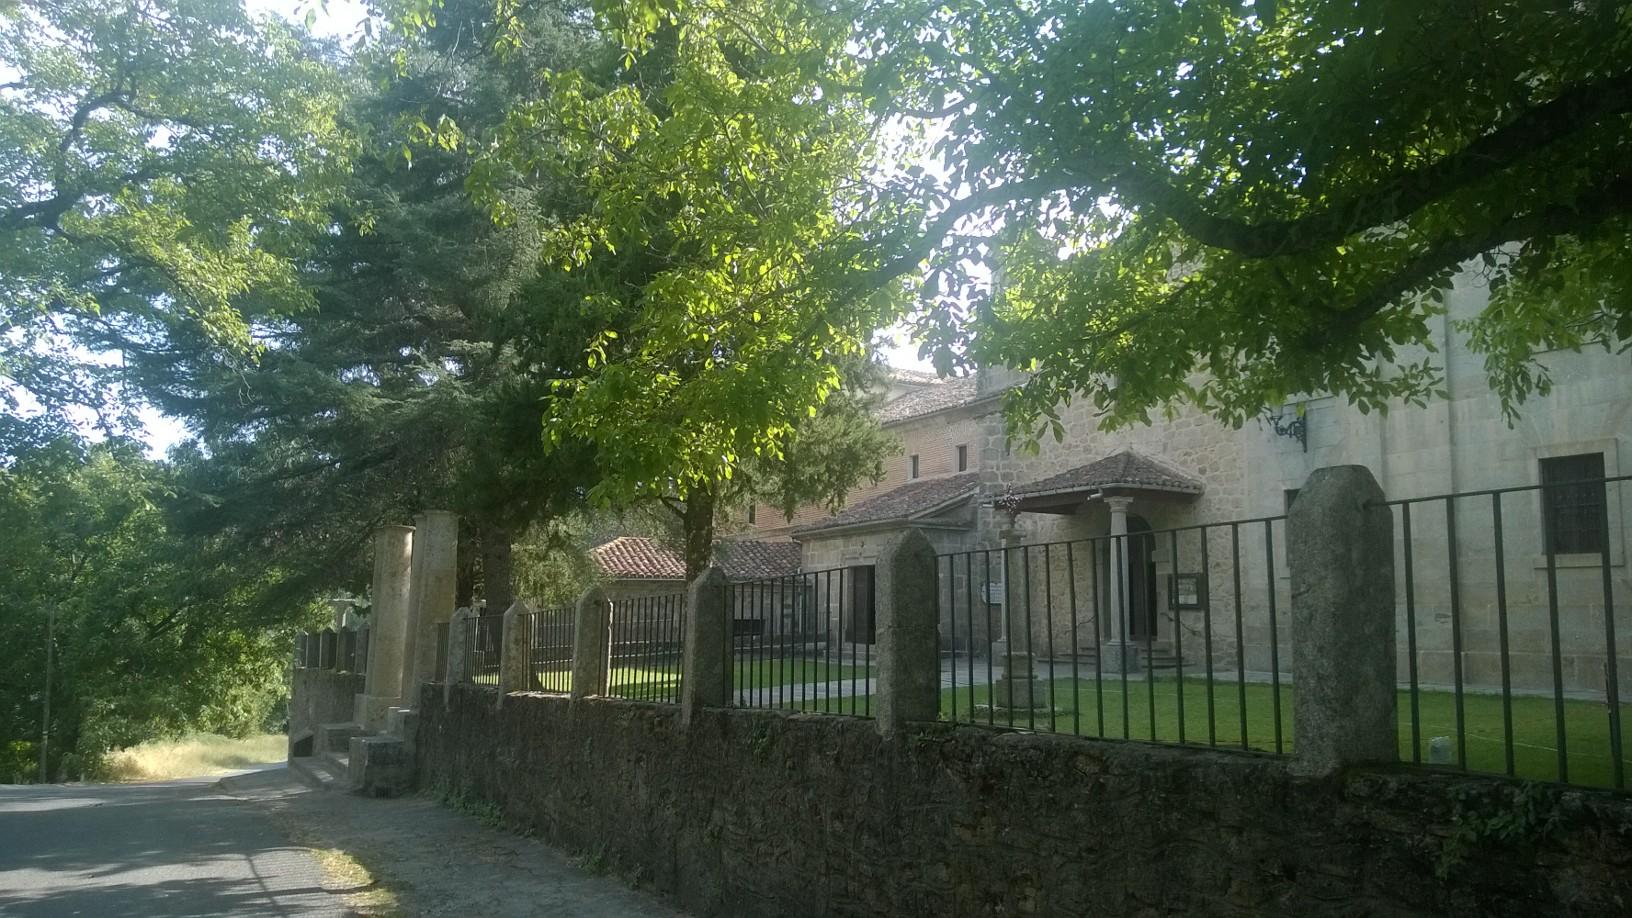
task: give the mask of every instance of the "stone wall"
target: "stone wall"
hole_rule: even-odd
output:
[[[323,724],[351,722],[355,712],[355,697],[364,690],[365,677],[364,673],[340,672],[325,669],[298,667],[293,670],[288,729],[290,755],[311,755],[310,749],[301,749],[302,745],[312,738],[317,727]]]
[[[1217,915],[1622,914],[1632,907],[1632,800],[1612,795],[1406,771],[1360,773],[1325,781],[1290,776],[1284,760],[1258,755],[936,726],[886,740],[869,720],[705,708],[687,731],[679,729],[677,708],[608,700],[516,695],[496,710],[492,690],[457,687],[446,707],[434,686],[425,697],[417,751],[420,785],[496,804],[507,820],[656,888],[690,911],[707,915],[1047,915],[1184,913]]]

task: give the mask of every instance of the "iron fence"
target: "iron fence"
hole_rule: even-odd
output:
[[[527,634],[527,656],[529,663],[529,690],[566,694],[571,688],[575,632],[575,613],[572,606],[546,608],[517,616],[516,624]]]
[[[473,683],[487,685],[498,685],[502,648],[503,613],[477,615],[470,619],[470,626],[466,630],[469,654],[466,672]]]
[[[736,706],[790,709],[871,717],[873,684],[872,646],[875,640],[873,567],[869,565],[825,570],[731,583],[727,598],[728,632],[732,644],[728,696]]]
[[[1283,515],[1213,524],[941,554],[938,558],[942,716],[951,721],[1096,737],[1227,746],[1285,754],[1290,748],[1290,618]]]
[[[1625,789],[1627,761],[1621,734],[1632,685],[1624,681],[1632,664],[1626,594],[1632,587],[1626,564],[1624,501],[1632,476],[1603,477],[1599,476],[1392,501],[1395,531],[1402,760],[1533,779]]]
[[[685,593],[623,598],[611,603],[610,654],[608,677],[608,694],[638,700],[676,704],[680,701],[682,657],[686,607]]]

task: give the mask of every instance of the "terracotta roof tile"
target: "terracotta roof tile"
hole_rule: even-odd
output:
[[[684,556],[677,547],[652,538],[627,536],[615,538],[592,549],[590,555],[606,578],[616,580],[683,580],[685,575]],[[801,551],[798,543],[744,540],[716,542],[715,559],[731,581],[791,575],[801,568]]]
[[[795,533],[805,533],[858,524],[905,520],[975,493],[979,485],[978,473],[970,472],[949,476],[911,481],[886,493],[858,503],[830,518],[795,529]]]
[[[1204,490],[1200,481],[1165,463],[1128,449],[1088,464],[1014,489],[1012,493],[1017,497],[1049,493],[1122,487],[1160,490],[1199,495]]]
[[[902,421],[961,406],[975,400],[978,396],[976,377],[969,376],[948,379],[910,391],[887,402],[878,411],[878,421],[885,424]]]

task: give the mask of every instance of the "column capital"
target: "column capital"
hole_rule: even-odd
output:
[[[1135,498],[1130,495],[1109,495],[1101,498],[1112,513],[1128,513]]]

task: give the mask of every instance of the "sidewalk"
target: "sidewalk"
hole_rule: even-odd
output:
[[[395,908],[360,908],[358,915],[462,916],[476,914],[489,918],[554,915],[608,918],[627,916],[681,916],[647,892],[632,889],[615,877],[594,875],[545,843],[487,825],[477,818],[422,796],[381,800],[311,789],[281,767],[223,779],[221,786],[227,792],[262,807],[298,843],[317,850],[336,849],[357,860],[396,900]]]

